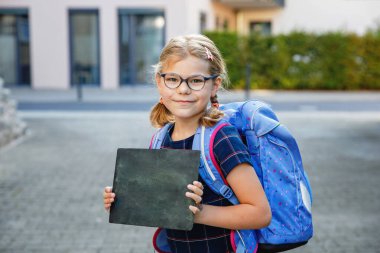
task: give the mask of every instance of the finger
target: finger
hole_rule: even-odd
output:
[[[194,203],[199,203],[203,200],[202,199],[199,195],[189,192],[186,192],[186,197],[190,198],[196,202]]]
[[[104,191],[108,193],[111,193],[112,191],[112,187],[108,186],[106,187],[105,187]]]
[[[193,185],[190,185],[190,184],[186,187],[190,190],[191,190],[196,194],[200,196],[204,195],[203,194],[203,190],[197,186]]]
[[[115,193],[104,193],[103,196],[105,199],[108,198],[115,198],[116,194],[115,196]]]
[[[198,181],[194,181],[193,184],[194,185],[201,189],[202,191],[204,188],[202,183]]]
[[[114,199],[112,198],[107,198],[105,199],[104,200],[104,204],[110,204],[114,202]]]
[[[190,205],[189,208],[190,210],[194,215],[200,212],[200,211],[197,207]]]
[[[105,204],[104,206],[107,211],[110,209],[111,205],[112,204]]]

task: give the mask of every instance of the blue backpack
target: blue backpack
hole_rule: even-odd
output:
[[[248,147],[256,173],[259,178],[270,205],[272,213],[272,219],[269,226],[259,230],[231,230],[231,244],[236,253],[279,252],[298,247],[307,243],[313,234],[311,207],[312,201],[312,193],[306,173],[303,168],[301,156],[296,141],[285,126],[280,124],[275,114],[267,104],[259,101],[248,101],[221,105],[220,109],[227,115],[213,127],[199,127],[194,137],[193,150],[201,150],[201,159],[199,173],[208,186],[217,194],[224,196],[234,205],[239,204],[238,200],[221,172],[212,150],[215,136],[219,129],[226,125],[232,125],[236,127],[244,142]],[[166,237],[166,230],[159,228],[153,238],[154,249],[161,253],[171,253]],[[150,147],[155,149],[159,149],[170,124],[167,124],[153,136]]]

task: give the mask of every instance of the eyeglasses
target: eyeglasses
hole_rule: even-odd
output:
[[[206,77],[202,75],[194,75],[184,79],[179,75],[175,73],[160,73],[159,75],[164,78],[164,82],[166,87],[170,89],[174,89],[178,87],[182,84],[183,81],[185,81],[187,85],[191,90],[198,91],[202,89],[205,85],[206,81],[212,79],[212,80],[218,77],[218,75],[213,75]]]

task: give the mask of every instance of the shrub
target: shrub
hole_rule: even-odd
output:
[[[240,36],[235,33],[211,32],[206,33],[216,44],[221,51],[226,61],[232,88],[243,88],[245,84],[245,70],[248,63],[251,69],[251,88],[280,89],[312,89],[345,90],[370,89],[380,89],[380,28],[369,32],[363,36],[338,32],[332,32],[320,34],[316,34],[300,31],[274,36],[262,36],[255,34],[248,36]]]

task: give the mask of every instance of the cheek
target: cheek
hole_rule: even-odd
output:
[[[169,90],[165,87],[164,87],[162,83],[161,84],[157,84],[159,95],[160,93],[160,96],[164,98],[169,96],[170,92],[170,90]]]
[[[211,91],[203,94],[202,95],[201,97],[200,95],[200,100],[201,100],[203,105],[206,106],[207,106],[208,102],[209,103],[211,95]]]
[[[174,93],[167,89],[163,89],[159,90],[160,97],[162,97],[163,104],[169,109],[172,105],[171,99],[172,99],[173,94]]]
[[[216,86],[212,85],[213,86],[209,85],[211,86],[207,86],[207,89],[205,89],[204,97],[208,99],[206,100],[210,100],[211,96],[215,95],[215,94],[214,90],[215,91],[214,87]]]

